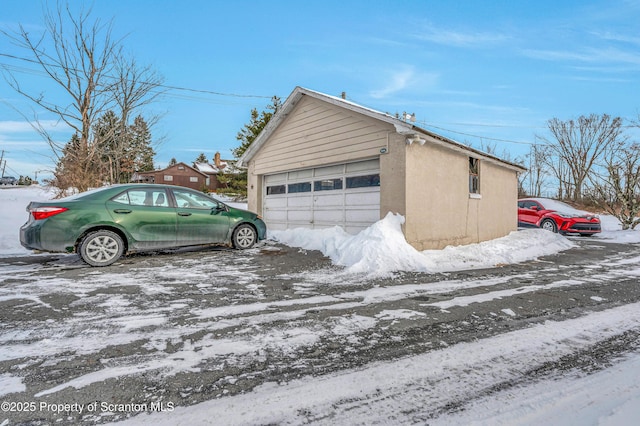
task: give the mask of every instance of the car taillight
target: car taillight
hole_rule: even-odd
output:
[[[42,220],[61,213],[68,210],[67,208],[63,207],[39,207],[35,208],[32,208],[30,211],[33,216],[35,220]]]

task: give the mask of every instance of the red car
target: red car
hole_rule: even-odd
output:
[[[601,232],[601,224],[598,217],[590,213],[578,210],[562,202],[550,199],[538,198],[528,198],[518,200],[518,227],[537,227],[554,232],[558,232],[564,234],[579,234],[582,236],[589,236]]]

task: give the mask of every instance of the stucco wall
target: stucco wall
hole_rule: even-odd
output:
[[[406,158],[407,152],[404,141],[406,137],[396,134],[389,135],[389,147],[387,153],[380,156],[380,217],[382,218],[389,212],[406,215],[406,199],[407,195],[406,166]]]
[[[516,172],[493,164],[488,160],[480,159],[480,198],[471,198],[469,192],[469,153],[454,151],[429,142],[423,146],[418,144],[406,145],[406,173],[407,189],[405,235],[409,243],[419,250],[444,248],[449,245],[460,245],[474,243],[504,236],[517,228],[517,183]]]

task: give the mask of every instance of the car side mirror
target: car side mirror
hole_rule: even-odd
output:
[[[531,206],[530,209],[536,211],[538,210],[538,207],[536,206]]]
[[[227,210],[225,206],[221,204],[218,204],[218,205],[212,208],[212,214],[217,214],[223,211],[225,211]]]

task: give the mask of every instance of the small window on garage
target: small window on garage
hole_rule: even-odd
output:
[[[477,158],[469,157],[469,192],[472,194],[479,194],[479,161]]]
[[[349,189],[365,187],[369,187],[380,186],[380,179],[379,174],[373,174],[369,175],[350,177],[346,177],[346,188]]]
[[[314,183],[314,191],[335,190],[341,190],[343,187],[343,182],[342,178],[338,178],[334,179],[328,179],[316,181]]]
[[[307,192],[311,192],[311,182],[300,182],[302,183],[298,183],[288,184],[288,193],[296,193]]]
[[[173,181],[173,176],[171,175],[164,175],[164,181]]]
[[[274,185],[270,186],[267,186],[267,195],[271,195],[284,194],[286,193],[286,186],[284,185]]]
[[[198,178],[197,176],[191,176],[190,178],[190,182],[194,182],[197,183],[199,179]]]

